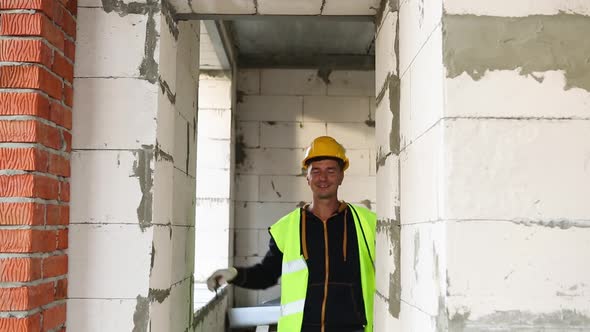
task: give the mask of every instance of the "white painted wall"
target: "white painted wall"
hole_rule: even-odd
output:
[[[121,331],[142,330],[151,325],[153,331],[181,331],[190,326],[192,317],[191,294],[194,242],[195,152],[196,134],[196,107],[199,51],[198,46],[199,24],[183,22],[178,24],[178,39],[172,35],[158,4],[138,4],[145,7],[145,15],[127,13],[123,6],[110,11],[99,2],[81,1],[79,5],[77,55],[75,70],[75,97],[71,188],[72,192],[69,258],[69,277],[67,325],[71,331]],[[165,91],[175,97],[171,103]]]
[[[351,165],[347,171],[340,192],[340,198],[353,203],[365,202],[375,209],[375,197],[374,102],[374,73],[370,71],[333,71],[329,77],[330,83],[326,84],[317,74],[317,70],[248,69],[238,71],[238,93],[241,97],[237,105],[236,197],[235,212],[235,265],[240,266],[250,265],[260,261],[266,252],[270,236],[267,229],[282,216],[295,208],[303,201],[308,202],[311,197],[300,164],[306,148],[316,136],[333,135],[346,149]],[[276,298],[280,292],[277,286],[264,291],[251,291],[235,288],[235,306],[252,305]]]

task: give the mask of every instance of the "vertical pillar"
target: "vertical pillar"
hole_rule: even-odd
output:
[[[194,242],[193,233],[194,221],[196,121],[199,48],[199,22],[177,22],[168,1],[147,0],[142,2],[106,1],[81,3],[79,14],[78,59],[75,72],[76,100],[78,106],[74,110],[74,150],[72,158],[72,218],[70,237],[70,297],[68,311],[68,328],[74,331],[150,331],[180,331],[190,329],[192,316],[191,296]]]
[[[77,0],[48,0],[44,1],[0,1],[0,330],[13,331],[56,331],[65,329],[68,274],[68,237],[70,186],[70,166],[72,117],[74,45],[76,34]]]

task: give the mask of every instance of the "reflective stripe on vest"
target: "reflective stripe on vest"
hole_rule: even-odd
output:
[[[307,265],[301,253],[300,224],[301,209],[296,209],[276,222],[269,230],[283,256],[281,283],[281,315],[278,326],[278,332],[297,332],[301,331],[308,279],[308,272]],[[359,255],[362,291],[367,322],[365,332],[371,332],[373,328],[373,298],[375,290],[375,282],[374,267],[370,258],[375,256],[376,215],[371,211],[363,207],[349,205],[349,208],[357,212],[352,214],[355,225]]]
[[[283,276],[287,274],[297,272],[308,268],[304,258],[300,258],[293,261],[285,262],[283,262],[282,267],[282,274]]]
[[[281,316],[286,316],[299,313],[303,313],[305,303],[305,299],[293,302],[283,305],[281,305]]]

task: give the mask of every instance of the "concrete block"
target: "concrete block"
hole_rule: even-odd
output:
[[[346,71],[341,70],[337,71],[333,71],[329,77],[330,82],[327,86],[327,94],[337,96],[375,96],[375,72],[372,70],[348,70]]]
[[[590,8],[584,1],[568,0],[542,1],[535,1],[531,0],[514,3],[508,0],[502,0],[495,2],[493,6],[483,2],[477,2],[462,0],[444,0],[444,8],[445,14],[471,14],[485,16],[496,16],[519,17],[534,15],[556,15],[560,13],[572,13],[590,16]]]
[[[364,123],[346,123],[335,122],[326,124],[328,135],[334,138],[346,149],[366,149],[375,148],[375,127],[371,127]]]
[[[339,190],[339,198],[344,200],[348,202],[357,203],[365,201],[376,202],[376,177],[359,176],[355,176],[351,175],[349,176],[345,176],[343,183]]]
[[[434,30],[438,28],[442,17],[443,0],[421,1],[411,0],[400,4],[399,14],[400,30],[401,34],[399,40],[400,63],[399,61],[400,76],[403,77],[404,73],[410,65],[423,46],[430,37]]]
[[[398,11],[392,12],[387,10],[383,12],[385,15],[384,20],[377,33],[375,43],[375,82],[376,93],[377,95],[384,87],[388,74],[397,75],[397,62],[395,48],[395,41],[396,27],[398,23]]]
[[[307,201],[311,199],[311,192],[304,177],[300,176],[274,176],[266,175],[264,176],[260,176],[260,201],[267,202],[294,202]]]
[[[136,225],[73,225],[69,226],[69,274],[68,297],[73,298],[108,298],[135,299],[138,295],[147,297],[150,269],[151,249],[153,234],[153,229],[149,228],[143,231]]]
[[[248,95],[260,95],[260,69],[239,69],[238,72],[237,83],[237,87],[238,91]]]
[[[211,231],[215,230],[230,229],[230,205],[234,203],[228,199],[208,198],[197,197],[196,204],[196,227],[199,232],[203,230]]]
[[[159,21],[160,30],[159,28],[158,51],[158,79],[160,83],[164,82],[167,84],[168,88],[173,95],[177,93],[176,89],[177,81],[177,64],[178,43],[175,38],[171,33],[166,22],[164,15],[156,15],[155,19],[157,23]]]
[[[153,239],[151,245],[152,246],[150,258],[152,263],[150,270],[149,284],[150,288],[157,289],[168,289],[173,282],[172,272],[175,267],[172,262],[173,254],[173,244],[172,227],[168,225],[153,225]]]
[[[260,122],[260,146],[264,148],[307,148],[315,137],[327,135],[326,123],[316,122]]]
[[[216,139],[230,139],[231,135],[231,118],[232,114],[231,109],[207,109],[199,108],[198,115],[198,135],[199,139],[205,138]]]
[[[230,169],[202,169],[198,171],[197,178],[197,197],[222,198],[230,198]]]
[[[293,96],[244,96],[243,101],[237,104],[237,112],[236,116],[239,121],[251,120],[264,121],[303,121],[303,97]]]
[[[403,331],[401,328],[401,321],[398,319],[392,316],[389,310],[389,306],[388,299],[380,296],[375,296],[374,303],[374,331]]]
[[[535,77],[520,75],[518,71],[503,71],[488,71],[479,81],[474,81],[466,74],[450,79],[445,79],[446,99],[445,116],[456,117],[499,117],[518,118],[522,117],[545,118],[555,117],[560,118],[572,117],[581,118],[589,118],[588,110],[590,106],[590,94],[585,90],[578,88],[565,89],[566,82],[563,71],[548,71],[541,73],[534,73]],[[537,81],[541,78],[542,82]]]
[[[442,188],[442,212],[445,219],[480,219],[534,221],[549,223],[571,222],[585,220],[590,213],[590,205],[586,204],[586,199],[590,194],[590,187],[581,184],[590,182],[590,125],[589,121],[481,120],[454,120],[445,123],[444,145],[445,155],[442,178],[446,180]],[[457,193],[470,193],[467,195],[457,195]],[[547,158],[550,150],[551,157]]]
[[[374,16],[379,8],[379,1],[377,0],[364,1],[352,0],[329,0],[324,2],[325,4],[321,15],[363,15]]]
[[[100,78],[76,78],[74,82],[74,101],[76,105],[72,132],[74,149],[130,149],[139,148],[143,145],[154,144],[156,133],[156,123],[155,119],[157,106],[158,87],[146,81],[127,78],[110,79]]]
[[[402,290],[401,297],[404,302],[431,316],[438,316],[440,300],[446,296],[446,261],[446,225],[443,221],[435,223],[425,223],[410,225],[403,225],[401,229],[401,274]]]
[[[142,193],[140,185],[141,178],[134,170],[138,163],[138,154],[130,151],[73,151],[71,158],[72,177],[71,186],[71,224],[82,223],[123,223],[132,224],[138,227],[138,214],[137,210],[142,198]]]
[[[193,274],[193,270],[195,262],[195,251],[196,247],[195,238],[195,233],[194,228],[181,226],[171,226],[172,232],[172,253],[171,262],[172,268],[170,272],[173,284],[177,284],[184,280],[189,279]]]
[[[301,166],[301,161],[304,157],[304,149],[277,149],[273,148],[263,149],[254,149],[244,148],[242,151],[244,158],[242,163],[236,165],[236,171],[240,174],[276,175],[299,175],[302,173]]]
[[[590,229],[579,227],[561,229],[552,227],[519,225],[509,221],[463,221],[459,222],[448,222],[447,235],[449,295],[449,316],[461,310],[470,310],[469,320],[476,322],[483,317],[497,313],[497,308],[512,312],[532,317],[541,313],[557,314],[563,310],[579,311],[579,315],[588,315],[588,286],[587,281],[590,276],[590,270],[585,263],[589,260],[590,244],[587,240],[590,235]],[[539,321],[537,326],[542,325],[544,321]]]
[[[178,284],[172,285],[170,288],[170,292],[166,298],[162,301],[156,300],[151,303],[150,310],[150,327],[155,331],[187,331],[190,325],[189,321],[191,317],[185,313],[190,310],[191,306],[190,295],[191,297],[190,281],[188,279]]]
[[[244,175],[238,174],[236,177],[235,187],[236,193],[236,201],[248,201],[246,202],[259,201],[261,198],[259,192],[259,176],[255,175]]]
[[[390,292],[391,282],[390,278],[396,272],[394,251],[395,249],[395,241],[389,229],[384,229],[382,228],[377,231],[375,245],[377,255],[375,265],[375,271],[376,291],[380,294],[387,296],[389,296]],[[382,218],[380,215],[378,218]]]
[[[153,195],[152,204],[153,208],[152,215],[152,222],[155,224],[167,224],[172,223],[173,212],[174,187],[174,174],[175,170],[173,165],[171,162],[164,160],[159,160],[154,163],[154,168],[152,194]]]
[[[258,13],[262,15],[275,15],[279,14],[300,15],[318,15],[321,13],[322,1],[320,0],[311,0],[294,3],[288,0],[258,0]]]
[[[138,302],[137,298],[129,299],[85,299],[69,298],[67,301],[67,319],[66,324],[69,329],[75,331],[97,332],[122,330],[127,331],[133,330],[134,326],[133,318]]]
[[[107,13],[101,8],[82,8],[78,10],[77,20],[80,22],[77,26],[75,77],[140,77],[139,67],[145,54],[145,48],[147,15],[130,14],[121,16],[114,12]]]
[[[190,2],[193,13],[224,14],[256,14],[256,9],[253,1],[241,1],[237,2],[233,1],[215,1],[211,2],[207,1],[193,1],[195,2]]]
[[[235,255],[240,257],[249,256],[263,256],[259,254],[259,243],[258,245],[259,237],[259,230],[235,230],[234,234],[235,238]]]
[[[261,95],[278,95],[283,96],[296,95],[300,96],[315,95],[326,95],[327,89],[325,82],[318,75],[316,70],[292,69],[261,69]],[[288,0],[279,0],[283,2]],[[264,0],[268,2],[269,0]]]
[[[179,59],[176,70],[176,78],[177,82],[176,87],[176,102],[175,106],[177,111],[186,119],[191,122],[196,121],[197,115],[197,108],[199,103],[197,91],[199,90],[198,80],[194,79],[191,73],[191,69],[190,58],[188,59]],[[179,53],[182,49],[186,49],[179,41]],[[184,56],[190,56],[189,54]]]
[[[177,112],[175,112],[175,130],[171,133],[167,133],[174,136],[174,146],[172,154],[175,168],[181,169],[188,174],[189,158],[195,158],[196,160],[195,151],[196,136],[194,136],[195,132],[193,130],[192,125]]]
[[[399,157],[396,155],[391,155],[379,162],[379,167],[376,176],[376,181],[379,185],[376,186],[376,201],[381,202],[376,210],[378,218],[389,219],[396,219],[395,206],[400,206],[400,198],[399,191],[400,187],[399,170]]]
[[[199,80],[199,108],[212,109],[231,109],[232,82],[230,78],[225,79],[203,79]]]
[[[292,203],[251,202],[239,202],[234,206],[236,207],[235,214],[235,225],[236,229],[260,229],[265,230],[280,219],[282,217],[296,208],[296,204]]]
[[[370,176],[370,167],[371,163],[370,158],[370,154],[368,149],[364,149],[362,150],[347,150],[346,154],[350,161],[350,166],[345,172],[345,176],[352,176],[350,175],[359,176]]]
[[[440,211],[443,207],[443,203],[440,199],[440,195],[441,191],[444,186],[445,179],[441,173],[444,154],[440,143],[443,138],[443,129],[441,125],[437,125],[431,129],[418,140],[404,150],[400,155],[401,167],[401,187],[402,207],[401,211],[402,215],[402,223],[406,224],[424,222],[431,222],[440,219]],[[472,193],[464,190],[465,195],[453,195],[463,197],[472,195]]]
[[[223,139],[223,140],[203,138],[199,140],[198,152],[199,156],[197,160],[197,168],[199,171],[204,168],[211,169],[230,169],[230,152],[231,144],[230,140]]]
[[[400,331],[413,331],[436,332],[440,330],[442,324],[438,324],[437,317],[440,321],[440,319],[446,319],[443,317],[439,318],[437,314],[433,316],[426,313],[408,303],[402,302],[401,305],[400,319],[401,325]],[[444,313],[444,308],[440,310]],[[453,331],[450,328],[449,331]]]
[[[174,155],[174,149],[177,120],[178,114],[174,106],[160,89],[159,91],[157,115],[157,124],[156,139],[160,149],[172,156]]]
[[[190,226],[194,226],[195,222],[195,211],[196,189],[196,180],[183,172],[175,168],[173,181],[174,187],[173,198],[172,225]]]
[[[417,139],[439,120],[443,117],[445,99],[443,95],[445,91],[444,85],[444,70],[442,62],[442,32],[440,27],[437,27],[431,36],[415,59],[409,70],[411,77],[408,85],[404,76],[401,87],[402,99],[409,98],[409,105],[403,101],[400,118],[400,127],[404,138],[402,147]],[[465,94],[464,97],[468,98]]]
[[[374,120],[375,118],[375,142],[378,156],[384,156],[393,151],[391,144],[391,130],[394,117],[390,109],[390,102],[388,96],[389,92],[388,88],[385,92],[385,97],[376,106]]]
[[[238,121],[236,130],[238,139],[238,144],[246,148],[255,148],[260,146],[260,122],[256,121]]]
[[[306,96],[303,103],[304,111],[304,122],[362,122],[370,118],[370,97],[346,97],[324,96]]]

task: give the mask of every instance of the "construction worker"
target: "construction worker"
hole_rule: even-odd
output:
[[[373,299],[375,288],[375,273],[374,264],[376,215],[366,208],[346,203],[338,200],[338,188],[343,183],[344,172],[349,166],[349,161],[342,146],[331,137],[322,136],[313,140],[302,162],[302,167],[307,173],[307,181],[312,193],[312,202],[294,210],[272,225],[269,230],[271,237],[268,251],[261,263],[248,267],[232,267],[214,272],[207,280],[208,288],[213,291],[221,284],[228,282],[236,286],[252,289],[264,289],[276,284],[281,277],[281,316],[278,323],[278,332],[333,332],[373,332]]]

